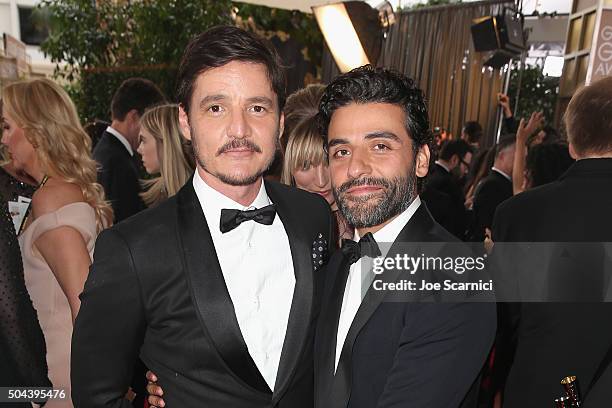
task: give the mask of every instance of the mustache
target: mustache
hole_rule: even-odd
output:
[[[391,186],[391,182],[388,180],[383,178],[367,177],[362,177],[364,178],[350,180],[344,183],[336,190],[338,194],[343,193],[354,187],[363,186],[363,185],[378,186],[388,188]]]
[[[260,147],[249,139],[233,139],[222,146],[217,150],[216,157],[230,150],[241,148],[245,147],[254,152],[261,153],[262,151]]]

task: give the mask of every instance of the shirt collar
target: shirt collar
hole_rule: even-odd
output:
[[[262,178],[260,189],[254,201],[248,206],[244,206],[219,192],[208,185],[201,177],[197,169],[196,170],[193,179],[193,186],[203,211],[211,232],[214,231],[219,232],[219,226],[221,211],[223,209],[231,209],[244,210],[264,207],[272,203],[265,189],[265,184]]]
[[[492,170],[495,171],[505,177],[508,181],[512,181],[511,176],[510,176],[504,172],[494,166],[493,165]]]
[[[402,230],[409,221],[421,204],[421,201],[418,195],[406,209],[390,222],[373,234],[374,238],[377,243],[386,243],[391,244],[396,240]],[[383,257],[386,256],[385,249],[387,250],[391,247],[388,245],[379,247]],[[355,241],[359,241],[360,237],[356,229],[355,231],[354,238]]]
[[[126,138],[119,132],[115,129],[110,126],[108,126],[106,130],[109,133],[116,137],[124,146],[128,151],[131,156],[133,156],[134,152],[130,144]]]
[[[444,164],[438,160],[436,160],[435,163],[436,164],[444,169],[449,173],[450,173],[450,169]]]

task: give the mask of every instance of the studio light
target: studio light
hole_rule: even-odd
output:
[[[368,64],[375,65],[381,52],[383,36],[383,23],[387,28],[394,20],[394,15],[389,15],[388,11],[381,13],[363,1],[348,1],[344,2],[312,7],[313,11],[324,38],[339,69],[343,73],[360,66]],[[380,20],[384,14],[384,21]]]

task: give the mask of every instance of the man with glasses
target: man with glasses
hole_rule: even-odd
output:
[[[439,222],[450,232],[458,238],[463,239],[467,225],[468,219],[466,210],[464,204],[465,198],[463,192],[461,179],[468,173],[473,153],[473,149],[465,140],[451,140],[445,143],[442,147],[438,158],[430,170],[425,189],[423,195],[426,202],[438,201],[435,196],[439,192],[449,197],[445,208],[441,211],[432,211],[435,219]],[[450,216],[442,218],[436,218],[437,212]]]

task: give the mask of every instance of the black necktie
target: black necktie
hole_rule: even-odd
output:
[[[273,204],[257,209],[251,210],[221,209],[220,226],[221,233],[225,233],[231,231],[243,222],[251,220],[264,225],[270,225],[273,223],[276,213],[274,204]]]
[[[375,258],[382,255],[379,248],[374,238],[372,233],[367,233],[358,242],[348,239],[343,239],[341,250],[345,257],[346,257],[350,264],[354,263],[364,256],[368,256],[371,258]]]

